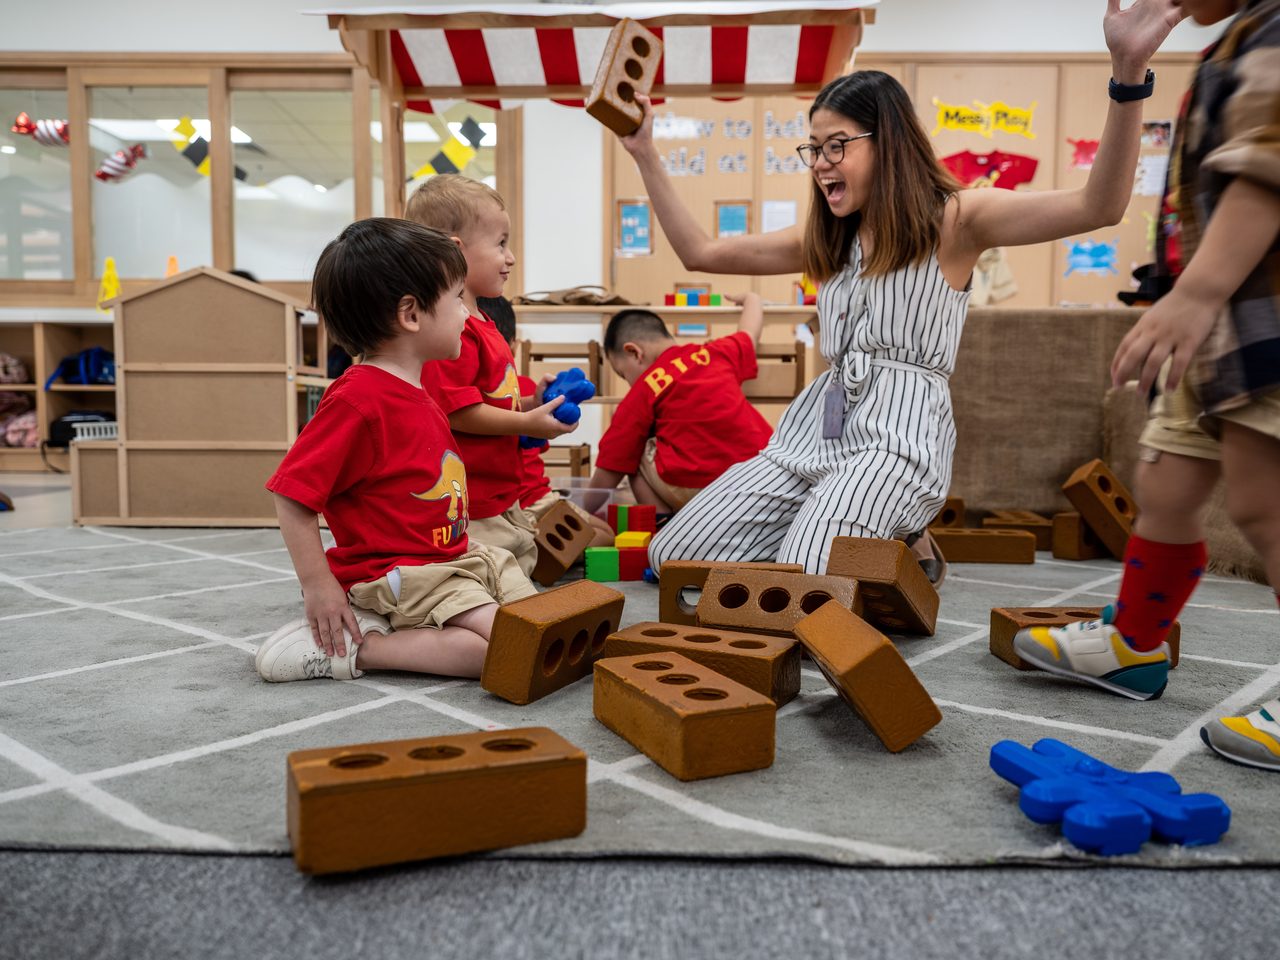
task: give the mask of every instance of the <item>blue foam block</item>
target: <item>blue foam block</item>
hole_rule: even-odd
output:
[[[999,776],[1020,787],[1020,808],[1034,822],[1047,824],[1061,822],[1063,834],[1080,849],[1107,856],[1137,852],[1149,838],[1190,846],[1216,843],[1230,826],[1230,809],[1218,796],[1206,793],[1182,794],[1178,781],[1166,772],[1133,773],[1116,769],[1058,740],[1045,737],[1029,748],[1010,740],[1000,741],[991,747],[990,766]]]
[[[593,397],[596,391],[594,384],[586,378],[585,372],[580,368],[575,367],[559,373],[547,387],[543,395],[544,402],[549,402],[563,395],[566,400],[553,413],[556,419],[563,423],[569,424],[578,422],[581,415],[580,404]]]

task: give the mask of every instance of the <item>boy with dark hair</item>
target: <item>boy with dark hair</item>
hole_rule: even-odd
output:
[[[420,385],[421,369],[428,360],[456,357],[467,310],[462,300],[466,262],[449,236],[400,220],[379,218],[351,223],[320,255],[313,281],[314,304],[334,341],[360,360],[327,389],[320,405],[266,486],[274,495],[281,531],[302,587],[306,618],[284,626],[261,644],[255,663],[264,680],[283,681],[317,678],[354,679],[369,669],[392,669],[478,678],[498,605],[536,592],[508,551],[468,542],[468,478],[444,414]],[[336,545],[324,553],[316,514],[324,514]]]
[[[755,348],[764,325],[761,297],[751,293],[729,298],[743,307],[737,333],[702,344],[677,344],[660,317],[647,310],[625,310],[612,317],[606,330],[603,350],[613,370],[631,386],[600,442],[590,486],[611,489],[628,477],[638,503],[655,505],[660,513],[674,512],[733,464],[752,458],[769,441],[773,430],[743,395],[741,384],[758,376]]]
[[[500,195],[487,185],[459,175],[437,175],[428,179],[410,198],[406,208],[407,219],[445,232],[461,251],[467,265],[462,299],[468,310],[459,353],[450,359],[433,360],[422,367],[422,385],[446,413],[471,481],[471,534],[478,541],[511,551],[526,574],[532,573],[537,557],[534,528],[519,503],[520,473],[519,435],[551,440],[577,428],[554,419],[553,412],[563,399],[541,404],[541,386],[526,400],[520,391],[511,350],[501,334],[477,304],[478,297],[499,297],[515,258],[508,245],[510,222]]]

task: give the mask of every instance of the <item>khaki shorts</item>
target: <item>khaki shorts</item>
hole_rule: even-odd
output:
[[[1186,376],[1172,393],[1166,393],[1163,388],[1168,369],[1167,363],[1159,378],[1160,390],[1151,408],[1151,415],[1139,439],[1140,445],[1153,452],[1164,452],[1202,459],[1221,460],[1220,441],[1205,431],[1198,421],[1202,409],[1197,392]],[[1216,419],[1235,423],[1280,440],[1280,391],[1275,391],[1254,399],[1244,406],[1217,414]],[[1155,458],[1144,456],[1148,461]]]
[[[639,474],[647,482],[657,495],[674,510],[684,507],[702,488],[679,487],[668,484],[659,475],[656,466],[656,440],[651,437],[647,441],[644,453],[639,466]]]
[[[536,590],[508,551],[474,544],[470,550],[453,560],[414,566],[402,566],[375,581],[353,585],[347,595],[352,605],[386,616],[394,630],[444,626],[450,619],[477,607],[492,603],[508,603],[535,594]]]
[[[532,524],[536,527],[556,503],[562,500],[585,522],[591,523],[592,519],[590,514],[583,508],[573,501],[563,497],[556,491],[552,491],[524,509]]]
[[[537,551],[535,539],[536,529],[526,512],[516,503],[500,515],[479,520],[471,519],[467,530],[470,541],[505,550],[513,555],[526,576],[531,575],[536,565]]]

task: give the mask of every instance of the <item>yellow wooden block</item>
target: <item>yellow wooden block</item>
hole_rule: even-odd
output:
[[[615,547],[619,548],[638,547],[647,547],[653,534],[647,531],[627,531],[615,535]]]

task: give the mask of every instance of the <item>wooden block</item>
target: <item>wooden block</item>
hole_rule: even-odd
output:
[[[604,49],[590,93],[586,101],[586,111],[620,136],[626,136],[638,129],[643,119],[643,111],[635,99],[636,93],[649,95],[663,51],[663,41],[635,20],[622,19],[613,28]]]
[[[567,501],[560,500],[547,512],[538,524],[535,538],[538,554],[532,579],[544,586],[553,586],[575,562],[582,557],[593,538],[593,530],[572,509]]]
[[[680,654],[669,652],[597,660],[594,673],[593,707],[596,718],[674,776],[687,781],[770,767],[774,756],[776,707],[767,697]]]
[[[1048,550],[1052,549],[1053,529],[1053,522],[1047,518],[1031,511],[1019,510],[993,510],[982,522],[983,528],[1024,530],[1033,534],[1036,538],[1036,550]]]
[[[619,548],[647,547],[652,537],[652,533],[645,531],[639,531],[627,530],[616,535],[614,545]]]
[[[852,611],[857,599],[858,586],[850,578],[755,570],[715,570],[709,575],[696,610],[698,626],[726,627],[790,637],[795,623],[828,602],[834,600]]]
[[[287,824],[297,868],[313,874],[332,873],[570,837],[580,834],[586,826],[586,754],[548,728],[534,727],[296,751],[287,757]]]
[[[682,595],[685,589],[692,588],[701,591],[711,571],[715,569],[753,569],[783,572],[802,573],[804,568],[800,564],[760,563],[731,563],[707,561],[669,561],[661,566],[660,575],[659,619],[666,624],[696,625],[695,605],[686,602]]]
[[[887,749],[893,752],[901,751],[942,720],[941,713],[928,693],[889,639],[862,619],[833,601],[797,623],[795,631],[797,637],[841,697],[871,728]]]
[[[1052,538],[1052,553],[1055,558],[1071,560],[1085,560],[1109,556],[1109,552],[1077,512],[1056,513],[1053,519]]]
[[[1005,529],[939,528],[932,531],[936,543],[948,562],[1001,563],[1034,563],[1037,543],[1035,534],[1023,530]]]
[[[620,562],[620,551],[615,547],[588,547],[585,553],[585,575],[587,579],[599,582],[609,582],[618,581],[621,577]]]
[[[647,547],[641,546],[637,547],[617,547],[618,567],[618,579],[622,581],[639,581],[644,579],[644,571],[649,565]]]
[[[869,622],[892,631],[933,635],[939,604],[938,593],[907,546],[900,541],[835,536],[832,540],[826,574],[856,579],[859,585],[860,615]]]
[[[991,612],[989,649],[993,655],[1020,670],[1037,669],[1017,655],[1013,645],[1014,637],[1019,630],[1034,626],[1060,627],[1072,622],[1096,619],[1101,616],[1102,607],[1075,606],[1071,607],[1024,608],[993,608]],[[1178,666],[1180,651],[1180,621],[1174,621],[1167,638],[1170,649],[1170,668]]]
[[[655,505],[637,504],[632,504],[627,511],[626,524],[626,531],[634,531],[656,533],[656,509]]]
[[[800,646],[794,639],[701,627],[653,622],[641,622],[611,634],[606,640],[601,659],[665,651],[674,651],[770,698],[778,707],[790,701],[799,692],[801,680]]]
[[[1102,460],[1095,459],[1077,469],[1062,486],[1063,492],[1098,538],[1117,559],[1122,559],[1136,513],[1134,500],[1131,494]]]
[[[965,522],[965,503],[962,498],[954,497],[947,497],[946,501],[936,517],[927,525],[931,528],[963,527]]]
[[[587,675],[602,651],[607,636],[618,628],[624,602],[623,593],[589,580],[573,582],[500,607],[495,618],[481,679],[481,687],[515,704],[527,704]]]

